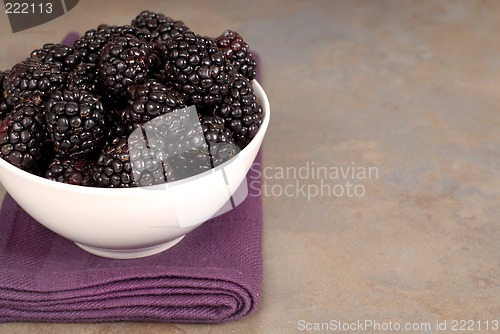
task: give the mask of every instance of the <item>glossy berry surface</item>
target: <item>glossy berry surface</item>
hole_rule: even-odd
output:
[[[93,168],[93,161],[68,158],[53,157],[49,162],[44,177],[48,179],[63,183],[82,186],[87,186],[91,187],[97,185],[92,174]]]
[[[79,55],[84,63],[89,63],[97,65],[99,61],[99,56],[102,49],[112,38],[122,36],[128,34],[147,41],[151,40],[151,36],[146,32],[140,29],[128,25],[120,26],[111,26],[103,24],[94,29],[87,30],[74,44],[74,48]]]
[[[212,39],[198,35],[192,32],[188,32],[181,35],[168,39],[165,43],[165,49],[163,53],[164,68],[167,76],[174,83],[178,90],[186,94],[188,100],[188,104],[193,104],[197,106],[212,105],[220,102],[222,98],[228,91],[230,85],[234,79],[234,68],[217,47],[215,43]]]
[[[68,90],[83,90],[91,92],[95,94],[99,94],[100,85],[97,76],[97,65],[90,63],[83,63],[78,65],[73,69],[68,72],[67,78],[67,82],[65,88]]]
[[[115,37],[103,47],[100,54],[98,71],[100,79],[105,90],[110,94],[119,97],[125,96],[129,87],[135,84],[142,83],[147,80],[150,69],[154,64],[153,55],[153,45],[149,43],[144,42],[132,35],[124,35],[126,36]]]
[[[224,98],[222,102],[217,108],[215,113],[225,120],[226,127],[233,132],[235,142],[243,149],[256,134],[262,122],[262,107],[257,102],[252,85],[248,79],[238,74],[228,93]]]
[[[146,31],[150,33],[153,40],[156,41],[164,41],[169,38],[177,36],[191,30],[181,21],[177,21],[163,14],[150,11],[147,10],[142,12],[133,19],[131,25],[138,28]]]
[[[128,90],[128,105],[124,108],[121,116],[124,123],[129,125],[146,123],[154,118],[171,112],[177,109],[186,107],[185,96],[164,84],[153,79],[151,79],[144,83],[131,86]]]
[[[38,169],[42,164],[45,157],[45,153],[50,149],[50,144],[47,138],[44,122],[44,111],[39,107],[31,103],[21,103],[6,117],[0,125],[0,157],[4,159],[15,166],[27,171],[37,174],[39,170]]]
[[[106,129],[103,106],[99,99],[91,93],[86,91],[73,90],[71,91],[57,91],[52,94],[46,106],[46,124],[47,130],[53,142],[57,154],[61,156],[66,156],[81,157],[89,155],[100,149],[105,139]]]
[[[203,130],[204,136],[209,148],[211,163],[212,167],[215,167],[223,163],[236,156],[240,152],[240,148],[235,143],[232,132],[226,128],[225,121],[222,117],[216,116],[210,116],[204,115],[200,117],[200,122]]]
[[[227,30],[215,39],[218,47],[234,67],[237,72],[250,80],[254,79],[256,75],[256,71],[257,63],[249,49],[249,45],[244,40],[242,36],[236,32],[231,30]]]
[[[39,60],[29,58],[17,64],[11,69],[7,79],[6,89],[10,103],[15,104],[23,102],[29,102],[39,106],[45,102],[52,92],[62,88],[65,83],[67,75],[60,67],[51,63],[45,63]]]
[[[38,60],[42,62],[47,63],[54,64],[60,66],[64,70],[69,70],[76,67],[81,61],[81,56],[76,52],[74,48],[69,46],[55,43],[46,43],[42,48],[31,51],[30,58]]]
[[[93,175],[98,187],[115,188],[135,187],[138,184],[133,180],[129,154],[128,151],[128,142],[126,137],[119,137],[110,142],[96,160],[96,166]]]

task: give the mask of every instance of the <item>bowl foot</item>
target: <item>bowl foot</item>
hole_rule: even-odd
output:
[[[116,259],[132,259],[150,256],[160,253],[174,246],[182,240],[184,236],[178,238],[163,244],[153,246],[144,248],[134,249],[111,249],[95,247],[85,245],[75,242],[75,244],[84,250],[92,254],[103,257],[107,258]]]

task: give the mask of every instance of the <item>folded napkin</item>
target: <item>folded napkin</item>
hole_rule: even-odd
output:
[[[260,287],[263,275],[261,242],[262,226],[262,213],[261,198],[252,192],[244,202],[232,210],[207,222],[189,234],[178,244],[165,252],[145,258],[129,260],[115,260],[98,257],[82,250],[72,242],[54,233],[35,221],[7,194],[0,212],[0,322],[25,321],[71,322],[142,321],[217,323],[237,319],[249,314],[256,309],[260,295]],[[251,189],[255,190],[260,184],[260,153],[246,179],[252,182]],[[69,34],[64,42],[70,45],[77,34]]]

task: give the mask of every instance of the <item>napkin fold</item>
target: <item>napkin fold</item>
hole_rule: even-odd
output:
[[[247,181],[251,183],[251,191],[243,203],[232,210],[207,222],[189,234],[178,244],[165,252],[145,258],[129,260],[116,260],[98,257],[82,250],[72,242],[50,231],[30,217],[8,194],[5,198],[0,213],[0,322],[25,321],[70,322],[139,321],[219,323],[240,318],[255,310],[259,301],[263,270],[261,246],[262,224],[262,212],[261,199],[255,191],[260,186],[260,153],[247,177]]]
[[[116,260],[99,257],[86,252],[70,241],[52,232],[34,220],[7,193],[0,212],[0,322],[28,321],[47,322],[85,322],[138,321],[218,323],[237,319],[250,314],[257,308],[260,298],[260,288],[263,276],[262,249],[262,207],[260,194],[261,176],[261,152],[247,176],[249,195],[244,202],[232,210],[207,222],[187,235],[181,242],[170,249],[159,254],[144,258],[128,260]],[[72,46],[79,34],[73,31],[64,38],[63,43]],[[259,62],[259,55],[254,52],[254,56]],[[260,81],[260,70],[256,79]]]

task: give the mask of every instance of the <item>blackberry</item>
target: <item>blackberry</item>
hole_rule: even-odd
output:
[[[38,169],[43,163],[44,157],[51,148],[50,142],[48,141],[44,124],[44,113],[43,109],[31,103],[25,102],[17,105],[13,111],[6,117],[0,125],[0,157],[17,167],[32,173],[38,173]]]
[[[150,69],[155,63],[153,52],[153,44],[142,41],[132,35],[124,35],[126,36],[116,37],[106,44],[101,51],[99,61],[99,76],[104,87],[111,95],[118,97],[124,97],[127,92],[127,88],[134,84],[143,83],[147,79]]]
[[[162,149],[166,157],[177,155],[187,151],[205,146],[206,148],[206,143],[203,134],[203,130],[200,124],[197,112],[195,107],[192,106],[187,108],[177,110],[155,118],[141,126],[144,132],[150,147]]]
[[[212,167],[215,167],[227,161],[238,154],[240,150],[233,140],[233,135],[231,131],[225,128],[225,123],[224,119],[218,116],[214,116],[200,115],[200,122],[203,130],[204,136],[209,148]]]
[[[21,102],[30,102],[36,105],[44,103],[51,93],[61,88],[65,84],[66,74],[59,66],[49,63],[44,63],[35,59],[29,58],[24,61],[17,64],[10,70],[6,86],[9,102],[14,105]]]
[[[135,36],[141,40],[150,41],[152,36],[147,32],[137,28],[128,25],[120,26],[110,26],[102,24],[96,29],[92,29],[85,32],[83,36],[75,42],[74,47],[81,57],[83,62],[87,63],[98,64],[99,60],[99,54],[104,46],[114,37],[123,36],[127,34]]]
[[[66,87],[67,90],[83,90],[91,92],[97,94],[99,93],[99,88],[97,74],[97,68],[95,64],[87,63],[82,63],[77,66],[68,73]]]
[[[31,52],[30,58],[38,60],[42,62],[55,64],[59,66],[66,71],[75,67],[81,62],[81,58],[74,48],[66,45],[50,43],[46,43],[42,48],[35,50]]]
[[[235,142],[240,148],[244,148],[255,135],[262,123],[262,107],[256,100],[253,88],[249,80],[238,73],[236,78],[230,89],[228,94],[224,97],[222,103],[215,108],[215,115],[222,117],[225,121],[226,127],[233,132]]]
[[[54,157],[49,161],[47,169],[45,172],[44,177],[50,180],[74,185],[87,186],[95,186],[96,182],[92,175],[93,169],[93,162],[86,160]]]
[[[102,104],[97,97],[91,93],[86,91],[72,90],[70,91],[57,91],[52,94],[46,105],[46,122],[47,130],[51,138],[54,143],[54,147],[58,155],[65,156],[81,157],[90,155],[101,147],[105,139],[106,131],[106,126]]]
[[[250,80],[255,80],[257,63],[249,49],[249,45],[244,41],[241,35],[234,31],[230,30],[226,30],[219,36],[215,39],[218,47],[234,67],[236,71]]]
[[[177,21],[163,14],[150,11],[143,11],[132,20],[131,25],[138,28],[146,31],[150,33],[153,41],[164,41],[169,38],[177,36],[186,32],[191,31],[182,21]]]
[[[112,35],[111,31],[107,30],[100,30],[92,29],[85,32],[83,36],[74,43],[74,48],[79,54],[82,59],[82,61],[86,63],[97,64],[99,59],[99,53],[102,48],[110,39]]]
[[[96,181],[98,187],[116,188],[131,187],[137,186],[132,177],[131,170],[130,157],[128,151],[128,143],[126,137],[117,137],[108,144],[98,158],[93,172],[93,176]]]
[[[8,115],[13,108],[13,106],[8,98],[7,92],[6,89],[7,81],[6,77],[9,75],[9,71],[0,71],[0,122]]]
[[[178,90],[186,94],[188,100],[188,104],[193,104],[197,106],[218,104],[227,92],[234,78],[234,68],[218,49],[215,43],[212,39],[198,35],[192,32],[187,32],[168,39],[165,43],[165,48],[163,52],[163,59],[165,68],[165,72],[169,80],[173,82]]]
[[[132,168],[132,175],[138,186],[147,186],[164,183],[172,178],[172,172],[168,168],[164,160],[165,158],[162,143],[159,141],[149,140],[153,138],[147,138],[141,124],[128,138],[128,146]]]
[[[130,126],[137,124],[145,123],[158,116],[163,115],[177,109],[186,107],[185,98],[182,94],[155,80],[151,79],[142,84],[132,85],[128,90],[129,91],[128,106],[122,110],[122,121]]]
[[[208,144],[215,143],[226,142],[230,143],[234,143],[233,136],[232,132],[225,128],[225,122],[223,118],[218,116],[200,115],[200,121],[203,131],[206,140]]]
[[[143,131],[150,151],[158,160],[162,162],[165,174],[165,178],[168,182],[180,180],[203,172],[208,170],[212,167],[211,164],[209,148],[204,137],[203,129],[200,123],[196,108],[192,106],[187,108],[177,110],[155,118],[141,126]]]

